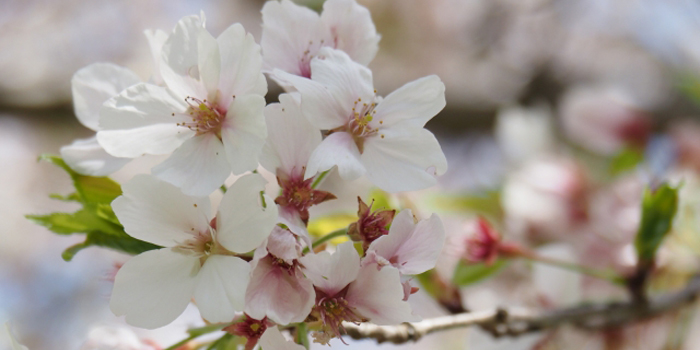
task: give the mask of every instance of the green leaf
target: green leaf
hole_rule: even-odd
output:
[[[82,209],[74,213],[54,213],[46,215],[25,215],[28,219],[35,223],[46,227],[50,230],[56,233],[61,234],[86,233],[94,231],[103,231],[110,234],[118,234],[124,230],[120,226],[101,218],[93,211],[86,209]]]
[[[232,334],[227,333],[210,345],[206,350],[235,350],[237,345]]]
[[[635,169],[644,159],[644,155],[641,151],[636,149],[629,148],[624,150],[619,153],[612,159],[608,169],[611,176],[616,176]]]
[[[81,175],[72,170],[60,157],[51,155],[43,155],[38,159],[50,162],[60,167],[68,173],[71,177],[77,192],[74,197],[84,203],[95,204],[109,204],[122,193],[120,185],[107,177],[96,177]]]
[[[489,265],[481,263],[469,263],[462,261],[459,262],[455,269],[452,282],[459,286],[467,286],[476,283],[494,275],[507,265],[508,259],[500,259]]]
[[[81,200],[80,196],[76,193],[72,193],[68,195],[52,194],[49,195],[49,198],[57,200],[72,202],[80,202]]]
[[[159,246],[133,238],[122,231],[122,233],[117,235],[111,234],[106,234],[103,232],[96,231],[87,233],[86,241],[72,246],[68,248],[63,252],[62,257],[65,261],[70,261],[74,257],[76,253],[83,249],[93,246],[97,246],[115,250],[134,255],[147,251],[161,248]]]
[[[503,215],[503,210],[501,204],[501,195],[499,191],[489,191],[479,194],[449,195],[439,195],[434,201],[436,206],[442,209],[454,211],[476,213],[494,218],[501,218]]]
[[[654,259],[656,252],[671,229],[674,216],[677,212],[678,198],[677,188],[672,188],[668,184],[664,183],[654,190],[646,188],[643,196],[642,205],[642,215],[640,224],[635,241],[635,246],[640,262],[650,262]]]

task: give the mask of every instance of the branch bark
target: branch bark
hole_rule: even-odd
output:
[[[495,337],[506,336],[517,336],[523,334],[557,327],[568,324],[584,329],[592,330],[619,327],[674,311],[683,306],[694,302],[700,294],[700,275],[692,278],[683,290],[642,301],[634,301],[592,304],[541,312],[524,309],[498,309],[463,313],[423,320],[419,322],[388,326],[381,326],[369,323],[354,324],[344,323],[346,334],[355,339],[375,339],[378,343],[389,342],[398,344],[421,339],[425,335],[438,331],[473,326],[479,326],[491,332]]]

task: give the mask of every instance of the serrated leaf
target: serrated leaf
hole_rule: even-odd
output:
[[[86,240],[83,242],[72,246],[66,249],[62,254],[62,258],[66,261],[72,260],[76,253],[83,249],[93,246],[96,246],[115,250],[129,254],[136,255],[150,250],[162,248],[161,247],[144,241],[138,240],[130,236],[123,232],[120,234],[106,234],[103,232],[96,231],[87,233]]]
[[[678,199],[678,192],[676,188],[672,188],[668,184],[664,183],[654,190],[646,188],[643,196],[642,205],[642,215],[639,227],[635,241],[635,246],[638,256],[640,262],[646,262],[653,261],[657,251],[670,230],[671,230],[674,217],[677,211]]]
[[[458,263],[454,271],[453,279],[453,283],[459,286],[467,286],[481,281],[496,274],[507,265],[508,259],[500,259],[489,265],[481,263],[469,263],[462,261]]]
[[[77,191],[77,195],[75,198],[80,200],[84,203],[95,204],[109,204],[122,193],[120,185],[107,177],[96,177],[81,175],[72,170],[60,157],[52,155],[43,155],[38,159],[50,162],[60,167],[69,174]]]
[[[625,149],[616,155],[611,161],[608,170],[611,176],[616,176],[635,169],[644,159],[644,155],[641,151],[634,149]]]

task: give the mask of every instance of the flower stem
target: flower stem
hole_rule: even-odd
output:
[[[306,323],[302,322],[297,324],[295,338],[295,342],[302,345],[308,350],[310,346],[310,344],[308,336],[308,331]]]
[[[313,182],[311,186],[312,189],[315,189],[320,183],[327,175],[330,171],[331,170],[326,170],[317,176],[315,180]]]
[[[531,261],[541,263],[560,268],[576,272],[600,279],[606,280],[614,284],[623,285],[626,283],[626,279],[610,269],[596,269],[578,265],[578,264],[560,260],[542,256],[532,252],[530,253],[525,253],[520,255],[521,257]]]
[[[174,350],[186,344],[190,341],[205,334],[211,333],[220,330],[231,323],[225,323],[223,324],[214,324],[201,327],[197,328],[193,328],[188,330],[189,336],[181,341],[163,350]]]
[[[320,238],[314,242],[313,241],[312,246],[311,248],[315,248],[320,245],[326,242],[335,238],[343,236],[347,234],[347,228],[343,228],[332,232]],[[303,251],[303,255],[309,252],[310,248],[306,247]]]

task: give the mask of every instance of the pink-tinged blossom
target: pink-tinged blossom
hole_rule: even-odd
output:
[[[144,328],[156,328],[168,324],[181,314],[193,298],[205,320],[212,322],[232,321],[237,311],[243,311],[245,293],[251,269],[249,263],[235,255],[249,252],[260,246],[270,233],[276,222],[277,210],[275,206],[262,207],[260,192],[264,189],[265,181],[260,175],[252,174],[240,178],[232,185],[222,199],[216,215],[212,220],[209,199],[186,196],[176,187],[147,175],[138,175],[123,185],[124,194],[112,202],[112,208],[127,233],[132,237],[165,247],[145,252],[130,259],[117,271],[110,303],[111,310],[118,316],[125,315],[129,324]],[[271,199],[265,195],[266,202],[270,203]]]
[[[487,264],[492,264],[497,258],[499,254],[499,247],[501,243],[501,235],[483,218],[479,217],[475,224],[475,229],[472,235],[467,239],[466,243],[465,258],[471,262],[483,262]]]
[[[246,291],[245,306],[246,313],[257,320],[266,317],[279,324],[284,325],[295,322],[303,322],[310,313],[315,301],[315,294],[312,281],[304,276],[298,260],[301,256],[301,245],[297,242],[297,238],[289,231],[279,227],[275,227],[263,247],[257,249],[253,258],[251,280]]]
[[[264,59],[265,69],[271,72],[276,69],[298,76],[309,78],[311,74],[311,61],[324,46],[345,51],[352,60],[363,65],[369,64],[377,53],[380,37],[377,33],[369,11],[354,0],[329,0],[324,2],[321,15],[306,7],[297,5],[289,0],[269,1],[262,8],[263,29],[261,43]],[[274,73],[272,77],[284,86],[289,85]]]
[[[106,102],[100,112],[100,130],[97,136],[99,143],[113,156],[133,158],[147,154],[172,156],[151,170],[154,175],[180,188],[188,195],[208,195],[220,186],[231,173],[240,174],[255,168],[267,134],[263,112],[267,87],[262,68],[260,48],[240,24],[233,24],[215,39],[204,27],[204,20],[196,15],[181,19],[162,47],[162,57],[159,67],[165,86],[142,83],[133,86]]]
[[[277,327],[269,327],[265,332],[260,339],[259,343],[264,350],[305,350],[305,347],[288,340],[284,337]]]
[[[375,185],[388,192],[410,191],[427,188],[436,183],[435,176],[443,174],[447,168],[447,162],[440,146],[433,134],[424,128],[425,123],[445,107],[444,85],[437,76],[428,76],[407,84],[382,99],[374,91],[371,70],[353,61],[344,52],[326,47],[320,50],[318,56],[311,61],[311,79],[295,76],[276,69],[275,74],[283,77],[297,89],[301,97],[301,112],[317,129],[328,130],[328,135],[312,154],[306,169],[306,177],[337,166],[341,177],[348,182],[364,175]]]
[[[374,265],[360,266],[360,257],[351,242],[346,242],[339,245],[336,252],[332,255],[326,251],[316,254],[308,254],[300,259],[305,275],[312,280],[316,291],[316,301],[312,314],[322,321],[324,327],[314,335],[317,342],[325,343],[333,337],[341,337],[342,321],[355,322],[370,321],[377,324],[386,325],[420,320],[420,318],[412,314],[411,306],[404,300],[404,288],[401,283],[399,271],[392,267],[388,267],[378,270]]]
[[[359,206],[358,213],[358,220],[349,225],[347,234],[352,240],[362,242],[365,252],[371,243],[378,238],[389,233],[388,228],[392,221],[395,215],[395,210],[380,210],[372,211],[372,206],[374,202],[372,201],[369,206],[358,196],[358,202]]]
[[[236,336],[242,337],[247,339],[244,349],[247,350],[252,350],[269,327],[270,327],[274,324],[266,318],[260,319],[262,320],[255,319],[247,315],[242,316],[231,325],[224,328],[222,330]]]
[[[443,248],[445,240],[445,231],[441,221],[435,213],[428,219],[415,222],[410,209],[404,209],[394,218],[388,234],[378,238],[370,244],[366,257],[363,261],[363,265],[370,265],[376,263],[380,268],[384,266],[392,266],[398,269],[402,274],[413,275],[422,273],[435,267],[438,258]]]
[[[277,179],[281,189],[281,194],[274,200],[279,206],[281,222],[287,226],[293,232],[311,243],[306,228],[309,217],[309,207],[336,198],[333,194],[311,188],[315,177],[305,178],[305,170],[310,156],[315,148],[320,144],[322,140],[320,130],[311,125],[302,115],[297,101],[290,94],[283,94],[279,96],[280,103],[274,103],[265,107],[265,117],[268,128],[268,138],[261,155],[260,160],[263,167],[277,175]]]

